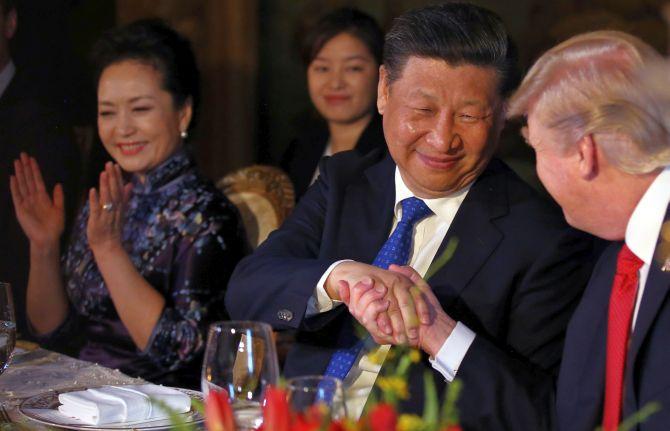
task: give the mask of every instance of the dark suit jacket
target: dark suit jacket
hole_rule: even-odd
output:
[[[464,429],[544,430],[550,427],[553,398],[552,372],[557,371],[567,322],[590,274],[591,238],[568,227],[558,209],[544,201],[499,160],[493,160],[476,181],[463,202],[438,252],[438,257],[451,237],[460,239],[455,254],[429,281],[442,306],[455,319],[463,322],[478,334],[463,361],[457,377],[463,380],[464,388],[459,404]],[[320,277],[333,262],[344,258],[371,263],[391,231],[395,195],[394,178],[395,165],[390,157],[375,151],[364,158],[349,151],[324,160],[320,167],[322,176],[308,191],[287,221],[250,256],[241,261],[231,279],[225,302],[232,318],[266,321],[278,329],[299,329],[297,342],[288,356],[284,371],[287,376],[323,373],[333,352],[355,342],[352,319],[344,306],[309,319],[304,317],[306,306]],[[410,410],[420,411],[422,401],[421,369],[417,369],[412,376]],[[286,322],[287,310],[293,318]],[[435,372],[438,383],[444,380]]]
[[[34,83],[24,82],[18,69],[14,77],[0,99],[0,281],[8,281],[12,284],[18,328],[22,336],[27,336],[25,316],[25,294],[29,263],[29,251],[28,242],[16,219],[9,189],[9,178],[13,171],[13,161],[23,151],[36,158],[40,166],[47,188],[51,193],[55,184],[59,182],[64,186],[66,200],[68,220],[72,220],[80,196],[78,188],[80,168],[80,154],[71,137],[71,131],[66,127],[59,114],[40,100],[39,96],[33,93]]]
[[[592,430],[601,423],[604,398],[607,327],[609,299],[616,268],[617,254],[623,243],[619,242],[607,248],[596,266],[591,280],[568,328],[562,366],[558,382],[557,407],[560,429],[573,431]],[[661,271],[662,262],[654,259],[650,269],[628,351],[624,381],[623,418],[628,417],[653,401],[660,402],[662,409],[634,429],[642,431],[664,431],[670,429],[670,344],[670,272]]]
[[[297,201],[302,197],[310,185],[316,169],[323,156],[329,137],[328,126],[322,125],[306,132],[291,142],[281,158],[280,167],[288,174],[293,183]],[[386,145],[383,133],[381,116],[375,112],[370,122],[361,134],[354,149],[359,155],[364,155],[377,148],[386,150]]]

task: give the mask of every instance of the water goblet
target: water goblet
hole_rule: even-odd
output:
[[[214,322],[209,328],[201,381],[202,390],[206,397],[210,390],[227,391],[238,429],[257,429],[262,423],[262,405],[265,389],[268,385],[276,386],[279,378],[279,366],[271,327],[265,323],[245,321]]]
[[[329,415],[332,420],[337,420],[345,418],[347,414],[343,386],[342,381],[334,377],[317,375],[292,378],[288,380],[286,385],[287,393],[287,398],[292,410],[301,413],[305,413],[312,409],[316,408],[319,412]]]

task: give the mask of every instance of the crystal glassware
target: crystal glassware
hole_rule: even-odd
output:
[[[276,386],[279,378],[279,369],[275,345],[273,339],[271,327],[265,323],[246,321],[215,322],[209,329],[201,380],[202,390],[206,397],[210,390],[226,391],[231,401],[233,412],[238,429],[255,429],[262,424],[262,405],[265,389],[268,385]]]
[[[347,415],[342,381],[334,377],[315,375],[313,376],[304,376],[293,378],[288,380],[286,385],[288,402],[292,409],[294,411],[303,413],[312,408],[316,408],[329,415],[334,420],[343,419]]]
[[[14,350],[16,339],[16,325],[11,287],[9,283],[0,282],[0,375],[4,372],[8,366]]]

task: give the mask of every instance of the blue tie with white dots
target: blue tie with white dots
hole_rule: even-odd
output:
[[[401,201],[402,211],[401,219],[388,239],[378,253],[372,264],[386,270],[391,264],[404,265],[408,263],[412,246],[412,235],[414,226],[422,219],[433,213],[423,201],[415,197],[410,197]],[[364,344],[360,339],[353,347],[346,349],[338,349],[333,355],[327,367],[325,375],[338,378],[343,381],[354,363]]]

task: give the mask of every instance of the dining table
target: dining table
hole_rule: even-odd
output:
[[[33,429],[37,430],[54,429],[31,420],[22,414],[19,409],[22,402],[27,399],[50,391],[57,392],[68,390],[74,390],[106,385],[142,384],[147,382],[141,379],[128,376],[118,370],[112,369],[93,363],[77,359],[27,343],[22,347],[17,347],[10,363],[6,370],[0,375],[0,431],[15,429]]]

